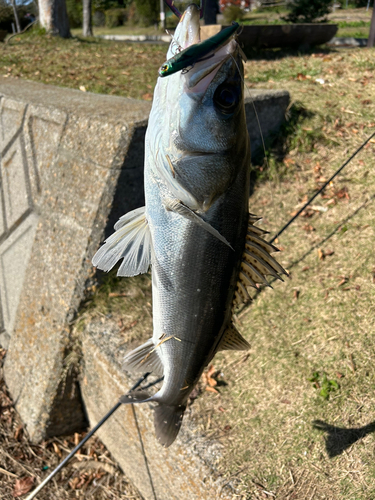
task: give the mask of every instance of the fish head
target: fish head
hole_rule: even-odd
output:
[[[158,155],[157,167],[172,194],[190,208],[199,212],[206,212],[220,195],[224,193],[237,174],[239,166],[242,168],[244,161],[249,163],[249,146],[244,107],[243,84],[243,69],[242,52],[233,36],[221,46],[216,47],[193,65],[168,76],[159,79],[155,90],[153,110],[150,127],[155,127],[154,148]],[[199,42],[199,8],[192,3],[184,12],[168,51],[167,58],[179,52],[178,45],[183,49]]]

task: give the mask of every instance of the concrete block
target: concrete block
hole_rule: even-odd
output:
[[[72,350],[70,323],[83,297],[86,283],[92,273],[91,259],[102,238],[119,179],[140,178],[143,168],[143,151],[134,151],[139,145],[139,129],[144,134],[151,103],[115,97],[96,95],[24,81],[0,78],[0,143],[1,151],[0,186],[0,343],[8,349],[4,377],[32,440],[37,441],[49,435],[77,430],[85,421],[77,380],[73,369],[67,361]],[[127,211],[140,205],[143,200],[142,184],[136,193],[123,200],[121,209]],[[122,175],[122,171],[133,172],[130,176]]]
[[[232,499],[233,495],[228,480],[220,476],[216,471],[223,452],[222,445],[216,441],[205,438],[197,431],[191,414],[193,410],[188,408],[179,436],[173,445],[167,449],[160,446],[154,435],[153,412],[148,404],[121,406],[111,418],[97,431],[100,438],[145,500],[154,500],[153,487],[158,500],[179,500],[186,498],[193,500]],[[104,323],[94,321],[86,327],[83,337],[83,354],[84,362],[81,389],[89,419],[92,425],[96,424],[118,400],[121,395],[126,393],[138,378],[135,374],[131,380],[121,368],[121,361],[128,347],[124,343],[117,325],[109,319]],[[136,415],[135,420],[133,407]]]
[[[246,121],[250,139],[252,160],[261,154],[264,154],[263,148],[262,135],[266,146],[274,139],[285,121],[286,112],[290,102],[290,95],[288,91],[284,90],[256,90],[252,89],[245,94],[245,103]]]

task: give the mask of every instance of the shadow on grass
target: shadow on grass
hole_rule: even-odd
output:
[[[326,46],[316,46],[312,47],[307,45],[302,45],[297,48],[282,48],[278,49],[254,48],[247,51],[246,55],[248,60],[278,60],[290,57],[296,57],[304,55],[320,54],[324,54],[326,55],[338,52],[338,49]]]
[[[327,433],[327,436],[325,437],[326,449],[329,457],[332,458],[341,454],[349,447],[360,439],[371,433],[375,432],[375,421],[365,426],[358,428],[343,428],[334,426],[319,420],[313,421],[313,427],[316,429]]]

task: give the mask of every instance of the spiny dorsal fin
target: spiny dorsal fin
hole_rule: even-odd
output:
[[[250,213],[249,215],[247,232],[245,244],[237,286],[234,297],[234,307],[238,306],[251,300],[247,292],[246,287],[252,287],[257,288],[257,284],[262,284],[270,286],[266,278],[267,275],[270,275],[277,279],[283,280],[279,275],[282,274],[288,275],[283,268],[270,254],[279,251],[276,247],[266,241],[262,238],[262,234],[268,233],[267,232],[253,225],[262,218]]]
[[[230,323],[226,329],[223,336],[218,348],[218,351],[227,350],[248,350],[250,347],[249,343],[245,340],[232,323]]]

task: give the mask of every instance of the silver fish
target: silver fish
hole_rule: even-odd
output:
[[[117,275],[131,276],[152,270],[153,318],[153,338],[125,356],[124,367],[128,370],[152,371],[165,377],[160,390],[152,396],[138,391],[122,399],[123,403],[149,401],[156,402],[154,422],[157,438],[163,446],[170,446],[178,434],[188,398],[204,369],[218,351],[226,349],[243,350],[250,346],[232,324],[232,310],[235,303],[248,300],[247,287],[267,282],[266,275],[277,277],[285,271],[269,254],[277,249],[262,239],[262,230],[254,225],[258,218],[248,213],[250,148],[244,110],[242,54],[235,39],[231,39],[208,58],[181,72],[158,79],[145,140],[145,191],[146,205],[123,216],[115,226],[116,231],[94,255],[93,264],[107,272],[123,257]],[[167,54],[168,60],[178,51],[198,42],[200,35],[198,6],[190,5],[182,16]]]

